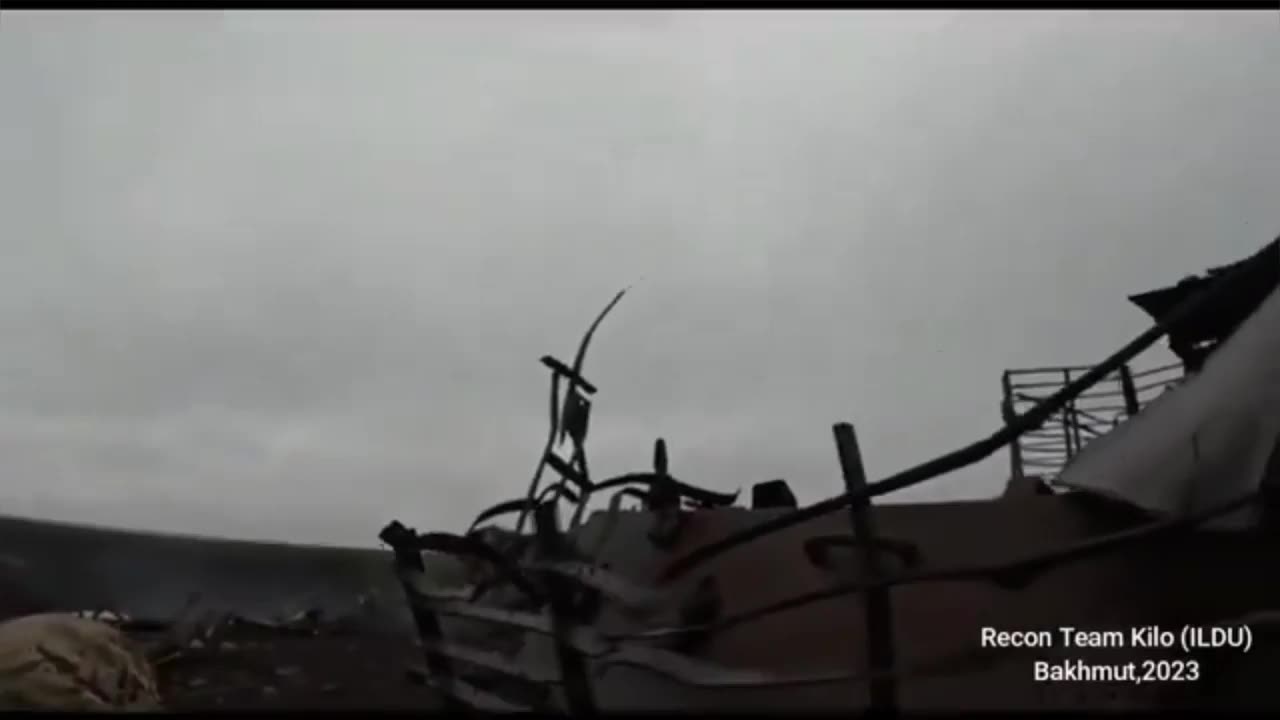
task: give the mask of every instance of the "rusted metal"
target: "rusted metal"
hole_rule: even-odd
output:
[[[592,564],[575,560],[537,561],[521,565],[475,535],[459,536],[446,533],[426,533],[418,536],[410,542],[411,547],[459,557],[470,557],[482,560],[497,574],[485,584],[509,583],[535,601],[545,601],[545,592],[526,576],[529,572],[548,573],[570,582],[579,588],[600,593],[609,600],[635,612],[644,612],[671,603],[671,597],[666,593],[633,583],[624,577]],[[406,571],[402,578],[421,593],[426,593],[431,582],[419,573]],[[469,591],[459,590],[457,596],[468,596]]]
[[[420,640],[423,646],[427,668],[431,674],[431,684],[442,691],[446,707],[458,708],[452,665],[447,657],[430,649],[442,640],[443,634],[437,617],[430,609],[412,603],[410,608]],[[394,520],[380,532],[380,539],[393,549],[398,574],[404,575],[425,573],[425,568],[420,552],[412,546],[416,535],[413,530]],[[406,596],[413,597],[415,589],[402,579]]]
[[[590,400],[575,390],[568,393],[563,418],[563,431],[572,441],[576,447],[581,447],[585,442],[587,433],[589,428],[590,414],[592,406]]]
[[[578,387],[588,394],[596,393],[595,386],[587,382],[582,375],[582,368],[589,344],[600,324],[628,291],[625,287],[604,307],[587,330],[581,340],[571,368],[550,356],[543,356],[542,361],[552,372],[549,401],[548,434],[526,494],[528,501],[536,502],[541,478],[558,437],[563,438],[566,431],[562,424],[560,409],[560,381],[563,376],[568,380],[565,403],[569,402],[568,396],[574,395]],[[527,509],[519,513],[516,525],[516,532],[521,532],[531,512]]]
[[[584,658],[574,647],[567,636],[573,627],[576,613],[573,588],[563,578],[553,574],[546,578],[549,598],[548,606],[552,633],[555,641],[567,711],[573,714],[588,714],[594,712],[596,706]],[[559,530],[555,504],[547,503],[535,510],[535,531],[541,556],[551,561],[564,556],[563,539]]]
[[[605,527],[599,532],[593,545],[585,553],[593,562],[597,561],[605,547],[611,542],[621,514],[623,501],[629,498],[639,501],[642,507],[648,500],[648,492],[632,487],[622,487],[614,492],[604,513]]]
[[[546,636],[554,636],[554,630],[549,616],[543,613],[512,610],[475,603],[457,597],[455,593],[424,593],[415,591],[410,598],[411,604],[427,609],[436,614],[479,621]],[[615,645],[590,629],[573,628],[564,633],[565,641],[580,652],[592,655],[601,655]]]
[[[1135,386],[1133,375],[1128,364],[1121,366],[1118,370],[1124,402],[1126,414],[1131,417],[1138,414],[1141,408],[1139,400],[1137,388]]]
[[[579,510],[583,508],[588,500],[591,490],[590,479],[583,442],[585,438],[588,408],[584,406],[585,398],[578,393],[579,383],[587,350],[594,335],[603,321],[627,292],[627,287],[616,294],[597,316],[584,334],[574,358],[573,366],[568,377],[569,384],[565,392],[564,406],[560,436],[562,442],[567,435],[573,435],[573,456],[570,462],[581,475],[585,483]],[[575,527],[581,518],[581,512],[575,512],[570,524]],[[575,433],[570,433],[570,427],[574,427]]]
[[[561,374],[552,372],[549,394],[548,417],[548,433],[526,493],[528,504],[520,510],[515,526],[516,532],[521,532],[527,520],[535,509],[539,499],[539,487],[543,473],[547,465],[547,457],[553,452],[560,426],[559,407],[560,400],[559,395]]]
[[[917,545],[910,541],[881,537],[862,538],[841,536],[818,536],[806,539],[802,545],[804,554],[811,564],[824,570],[832,571],[837,569],[831,559],[831,551],[841,547],[858,549],[877,554],[883,571],[883,556],[887,555],[895,558],[903,569],[916,566],[921,561],[921,554]]]
[[[752,509],[784,508],[793,509],[798,508],[798,501],[785,480],[777,479],[755,484],[752,489],[752,498],[751,505]]]
[[[546,463],[564,479],[572,483],[577,487],[580,494],[584,495],[592,489],[589,479],[577,468],[573,467],[573,464],[562,459],[553,451],[546,456]]]
[[[484,510],[474,518],[467,532],[473,531],[482,523],[509,514],[532,512],[538,503],[549,499],[545,488],[538,498],[533,499],[525,498],[519,498],[502,502]],[[558,496],[576,504],[581,500],[573,489],[560,483],[555,491]]]
[[[729,667],[696,659],[684,654],[636,643],[622,643],[601,652],[595,644],[585,646],[598,650],[593,654],[575,646],[575,651],[594,659],[597,674],[612,667],[630,667],[664,677],[686,686],[722,689],[780,687],[848,682],[865,676],[868,680],[886,673],[865,674],[847,670],[840,670],[822,673],[784,674]],[[432,648],[454,661],[474,665],[529,683],[545,685],[563,685],[563,678],[551,669],[534,663],[514,661],[502,654],[453,643],[441,643]],[[491,699],[507,702],[492,694],[477,696],[465,690],[462,697],[484,698],[478,702],[486,702]],[[430,671],[415,668],[410,671],[418,677],[428,676]],[[464,681],[457,681],[461,686],[469,685]]]
[[[477,515],[473,520],[469,530],[473,530],[486,521],[508,514],[528,512],[532,509],[534,503],[524,497],[496,504]]]
[[[669,472],[669,462],[665,439],[659,438],[655,441],[653,463],[653,472],[654,480],[650,487],[647,500],[647,507],[654,513],[654,523],[648,535],[649,539],[658,547],[667,548],[675,543],[683,527],[685,518],[682,513],[680,489],[673,481]]]
[[[752,670],[733,668],[632,642],[629,637],[641,642],[662,639],[661,631],[618,635],[610,639],[591,627],[571,626],[561,635],[578,655],[592,659],[596,668],[628,666],[666,677],[682,686],[713,689],[821,686],[846,680],[871,681],[908,677],[919,668],[936,662],[908,661],[887,671],[870,669],[866,671],[836,667],[820,672],[809,671],[792,675],[764,669]],[[884,587],[922,582],[954,580],[967,573],[999,578],[1011,570],[1029,577],[1048,569],[1054,564],[1137,541],[1164,531],[1193,523],[1197,518],[1181,518],[1094,538],[1009,563],[961,568],[938,568],[891,579],[883,583]],[[452,613],[515,627],[553,637],[557,631],[549,616],[506,611],[443,598],[429,601],[440,615]],[[700,632],[714,636],[733,627],[751,623],[766,616],[816,602],[813,597],[794,597],[771,608],[761,608],[752,613],[734,615],[697,627],[666,629],[667,636]],[[527,667],[524,672],[535,679],[546,680],[549,670]],[[833,589],[848,592],[872,588],[872,584],[863,583],[861,588],[846,587]],[[467,696],[473,688],[462,684],[461,695]],[[946,672],[944,667],[929,672]],[[467,660],[454,656],[451,660]]]
[[[591,406],[581,388],[581,357],[594,323],[567,374],[553,367],[553,395],[560,376],[568,378],[570,388],[552,414],[553,434],[572,441],[572,455],[560,456],[549,449],[540,462],[561,474],[560,482],[529,497],[549,502],[510,501],[487,511],[473,525],[513,511],[535,519],[534,545],[520,552],[496,545],[482,551],[455,536],[429,536],[435,550],[480,557],[495,568],[510,567],[507,585],[522,577],[542,593],[527,608],[465,601],[466,592],[436,592],[402,573],[412,606],[430,615],[463,618],[509,630],[523,640],[516,653],[438,639],[423,646],[455,667],[454,694],[475,707],[534,707],[455,673],[458,666],[475,668],[550,689],[548,708],[572,714],[645,705],[664,692],[678,693],[658,706],[701,708],[711,696],[751,710],[766,707],[740,697],[681,694],[673,689],[794,688],[797,694],[758,696],[794,700],[792,707],[888,711],[929,705],[928,693],[963,693],[963,677],[903,690],[903,679],[952,672],[979,672],[987,679],[1010,676],[1008,654],[974,650],[974,638],[960,634],[1022,594],[1071,593],[1084,586],[1097,603],[1107,580],[1122,579],[1124,568],[1106,558],[1137,557],[1145,542],[1184,531],[1257,502],[1253,494],[1178,516],[1139,523],[1131,513],[1080,521],[1074,509],[1090,507],[1056,495],[1030,492],[989,502],[981,512],[1016,514],[1019,507],[1054,508],[1071,521],[1056,541],[1038,542],[1013,557],[959,556],[936,542],[921,550],[920,533],[883,537],[870,499],[979,460],[1012,441],[1013,481],[1029,479],[1022,471],[1046,452],[1073,451],[1089,441],[1098,404],[1084,399],[1122,397],[1124,417],[1132,416],[1139,394],[1126,362],[1195,310],[1190,300],[1112,356],[1077,376],[1060,368],[1061,386],[1024,413],[1016,413],[1017,388],[1004,375],[1003,427],[987,439],[869,485],[851,425],[833,427],[846,486],[843,494],[797,511],[721,509],[735,499],[686,486],[671,475],[665,440],[655,442],[652,472],[629,474],[594,484],[586,467],[586,430]],[[594,492],[617,488],[603,519],[597,515],[584,535],[576,534],[587,501]],[[843,568],[832,551],[847,546],[863,559],[861,576],[831,580]],[[558,488],[577,493],[576,507],[563,533],[558,523]],[[1019,679],[1014,705],[1045,696],[1034,684]],[[1056,421],[1024,444],[1019,440],[1057,415],[1062,419],[1061,440],[1046,441],[1045,432],[1059,433]],[[865,616],[854,622],[842,601],[861,593]],[[1072,569],[1083,559],[1095,558],[1107,570],[1094,576]],[[631,539],[647,534],[662,547],[627,547],[619,528]],[[925,626],[894,624],[902,602]],[[833,511],[846,507],[853,535],[832,535],[841,530]],[[1118,392],[1088,392],[1098,381],[1118,377]],[[1030,612],[1008,623],[1049,622],[1052,614]],[[622,511],[624,498],[641,500],[643,510]],[[750,552],[726,554],[754,539],[763,541]],[[866,683],[869,703],[849,691]],[[643,671],[640,675],[605,673],[619,667]],[[939,592],[951,603],[945,611],[935,608]],[[681,579],[690,568],[703,567],[698,578]],[[648,685],[644,677],[660,678],[672,685]],[[634,678],[643,685],[622,690]],[[1114,622],[1124,614],[1102,615]]]
[[[869,663],[872,671],[889,671],[894,665],[894,619],[889,589],[885,587],[868,593],[865,605],[865,620],[867,628]],[[864,499],[849,506],[853,537],[865,544],[864,561],[868,576],[875,581],[886,576],[880,553],[876,552],[877,535],[870,499]],[[847,492],[854,494],[865,490],[867,483],[865,471],[853,425],[839,422],[833,429]],[[897,696],[896,685],[891,676],[884,676],[872,682],[870,690],[871,709],[880,712],[895,712],[897,708]]]
[[[692,632],[719,632],[767,617],[842,596],[907,585],[973,580],[983,580],[1008,589],[1024,588],[1042,574],[1060,566],[1136,543],[1152,541],[1163,535],[1192,529],[1217,517],[1241,510],[1257,501],[1259,495],[1251,494],[1218,503],[1199,511],[1181,516],[1153,521],[1140,526],[1073,542],[1060,547],[1008,561],[979,563],[927,569],[874,580],[866,579],[844,583],[807,593],[800,594],[739,614],[728,616],[710,626],[688,628],[676,627],[651,630],[624,636],[633,639],[659,639]]]
[[[596,386],[583,377],[576,371],[554,357],[549,355],[541,357],[540,362],[549,369],[558,377],[570,380],[571,386],[579,388],[588,394],[595,394],[598,390]]]
[[[639,643],[609,641],[592,628],[577,627],[562,636],[569,652],[581,660],[592,659],[599,670],[621,666],[631,667],[666,677],[683,685],[726,688],[800,685],[847,681],[856,677],[855,673],[845,670],[819,674],[812,673],[788,676],[767,672],[725,667],[716,663],[698,660],[687,655]],[[500,654],[451,643],[436,643],[432,648],[454,660],[480,666],[534,683],[564,685],[565,674],[531,663],[516,662]],[[556,633],[551,617],[481,608],[470,604],[436,605],[443,613],[463,616],[553,637]]]
[[[1063,442],[1065,444],[1067,457],[1070,457],[1075,454],[1077,445],[1074,441],[1074,437],[1072,432],[1071,411],[1073,407],[1073,403],[1069,400],[1060,411]],[[1069,372],[1064,370],[1062,386],[1067,386],[1071,380]]]
[[[1007,426],[1013,423],[1016,417],[1012,395],[1013,393],[1010,373],[1006,370],[1002,375],[1002,383],[1003,395],[1000,407],[1002,422]],[[1015,482],[1024,476],[1021,438],[1016,438],[1009,444],[1010,460],[1010,476]]]
[[[530,569],[552,574],[570,581],[578,586],[599,592],[609,600],[618,604],[630,612],[648,612],[675,602],[669,593],[635,583],[621,575],[589,563],[573,561],[548,562],[531,563]]]
[[[428,598],[435,602],[462,601],[469,601],[474,595],[475,586],[471,584],[445,588],[438,587],[438,583],[423,572],[413,569],[403,569],[398,574],[400,580],[411,594],[419,597]]]
[[[401,544],[419,552],[426,550],[455,556],[472,557],[487,563],[503,581],[511,583],[527,595],[538,598],[542,591],[526,578],[518,566],[476,535],[459,536],[448,533],[435,532],[420,534],[411,540],[407,538]]]
[[[714,576],[708,575],[700,580],[695,586],[693,591],[681,606],[678,616],[681,623],[689,627],[709,626],[720,618],[724,610],[724,601],[719,585]],[[708,642],[711,634],[693,632],[678,638],[675,647],[679,651],[685,653],[695,652],[698,648]]]
[[[631,485],[638,485],[650,488],[659,483],[664,483],[674,488],[680,496],[699,506],[710,508],[731,506],[735,503],[740,491],[730,493],[716,492],[688,484],[669,474],[661,475],[651,472],[633,472],[614,477],[600,482],[594,485],[594,492]]]
[[[572,368],[568,376],[570,380],[569,392],[571,392],[578,386],[581,375],[586,353],[591,341],[602,322],[629,290],[625,288],[618,292],[596,317],[585,333],[576,352]],[[595,393],[594,387],[588,392]]]
[[[563,479],[558,482],[550,484],[541,491],[534,502],[526,505],[535,508],[544,503],[557,501],[564,498],[571,503],[577,504],[582,502],[582,497],[569,485],[572,481],[567,479]]]

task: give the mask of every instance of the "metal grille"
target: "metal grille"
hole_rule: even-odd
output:
[[[1134,372],[1125,364],[1067,403],[1038,427],[1028,431],[1010,443],[1011,476],[1015,478],[1030,476],[1049,479],[1056,476],[1090,441],[1109,432],[1125,420],[1137,414],[1154,399],[1183,380],[1185,373],[1181,362]],[[1040,404],[1093,368],[1089,365],[1008,370],[1003,373],[1002,415],[1007,423]]]

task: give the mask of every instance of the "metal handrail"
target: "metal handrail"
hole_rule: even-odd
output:
[[[1033,468],[1038,475],[1054,477],[1092,440],[1106,434],[1135,414],[1170,387],[1180,382],[1184,376],[1183,366],[1178,362],[1134,371],[1127,364],[1104,377],[1091,389],[1078,395],[1071,403],[1053,415],[1038,429],[1025,434],[1010,444],[1011,476],[1023,478]],[[1055,369],[1039,368],[1028,371],[1015,369],[1006,372],[1005,401],[1013,410],[1045,402],[1047,396],[1027,390],[1062,389],[1079,366],[1067,366]],[[1052,382],[1039,379],[1050,372],[1055,372],[1060,380]],[[1020,382],[1019,377],[1036,377],[1034,382]],[[1122,405],[1105,401],[1123,397]],[[1139,378],[1146,380],[1141,385],[1134,380]],[[1032,454],[1036,462],[1030,462]]]
[[[668,579],[681,575],[717,556],[778,531],[796,526],[859,502],[925,482],[975,463],[1014,443],[1025,431],[1038,427],[1071,403],[1074,398],[1126,364],[1174,330],[1182,326],[1199,310],[1230,292],[1236,281],[1261,263],[1268,261],[1269,246],[1210,280],[1206,289],[1185,299],[1145,331],[1100,363],[1068,383],[1042,403],[1021,414],[1014,414],[1003,426],[988,437],[868,485],[861,492],[847,492],[750,527],[698,548],[670,565],[664,575]]]

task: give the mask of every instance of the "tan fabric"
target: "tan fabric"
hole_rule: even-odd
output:
[[[44,614],[27,616],[0,623],[0,710],[35,709],[73,711],[137,710],[157,709],[160,703],[154,670],[146,659],[120,631],[106,624],[66,614]]]

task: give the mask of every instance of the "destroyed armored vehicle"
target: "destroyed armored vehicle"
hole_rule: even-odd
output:
[[[1011,370],[1004,374],[1003,426],[985,440],[868,484],[852,425],[835,424],[833,465],[844,477],[843,493],[801,508],[783,480],[755,484],[748,507],[735,492],[715,492],[681,481],[659,438],[650,470],[598,481],[588,472],[586,438],[595,387],[582,375],[585,347],[613,301],[588,332],[572,366],[543,357],[552,374],[549,436],[526,495],[492,507],[464,533],[416,532],[395,521],[381,535],[392,548],[425,655],[417,676],[457,704],[488,710],[780,710],[1254,707],[1275,702],[1265,674],[1274,658],[1271,608],[1280,608],[1280,584],[1263,568],[1279,546],[1267,499],[1279,477],[1280,397],[1280,246],[1279,240],[1247,260],[1130,299],[1156,320],[1150,330],[1095,366]],[[1012,462],[1008,490],[1001,498],[964,502],[891,504],[892,493],[986,458],[1005,447]],[[1181,362],[1138,371],[1130,361],[1164,337]],[[462,558],[467,581],[449,588],[431,580],[430,568]],[[1048,637],[1033,648],[995,641],[999,637]],[[1122,638],[1082,647],[1070,638]],[[604,495],[608,507],[588,514],[588,504]]]

